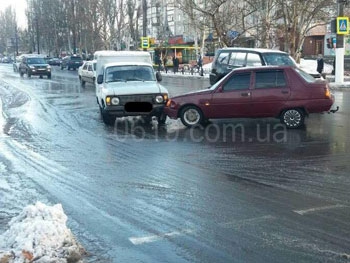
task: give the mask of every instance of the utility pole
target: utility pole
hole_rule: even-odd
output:
[[[344,53],[345,55],[344,46],[344,36],[341,34],[337,34],[336,40],[335,59],[336,60],[335,67],[335,82],[338,83],[343,83],[344,81]],[[344,4],[348,1],[346,0],[337,0],[338,16],[339,17],[343,17],[344,15]],[[337,27],[339,26],[337,20]],[[347,27],[350,25],[346,25]]]
[[[14,42],[15,46],[15,56],[18,56],[18,35],[17,22],[15,25],[15,44]]]
[[[72,4],[71,8],[73,21],[72,27],[73,43],[73,54],[76,54],[77,49],[76,44],[76,23],[77,19],[76,14],[76,7],[75,0],[72,0],[71,4]]]

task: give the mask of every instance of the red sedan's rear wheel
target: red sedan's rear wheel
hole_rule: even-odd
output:
[[[285,127],[292,129],[296,129],[302,127],[304,124],[304,117],[305,119],[304,113],[302,110],[294,108],[295,109],[289,109],[284,111],[281,115],[281,122],[287,126]]]

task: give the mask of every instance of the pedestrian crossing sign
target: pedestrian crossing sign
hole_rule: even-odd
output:
[[[141,48],[149,48],[150,46],[150,38],[148,37],[141,37]]]
[[[349,18],[347,17],[337,17],[337,34],[348,34],[349,30]]]

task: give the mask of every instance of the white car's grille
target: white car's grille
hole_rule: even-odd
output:
[[[153,103],[154,99],[155,98],[157,94],[141,94],[139,95],[128,95],[118,96],[120,100],[120,104],[123,105],[124,105],[129,102],[146,102]]]

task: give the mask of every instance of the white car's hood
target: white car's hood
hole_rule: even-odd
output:
[[[104,83],[104,93],[107,95],[120,95],[141,94],[147,94],[164,93],[168,93],[168,91],[162,86],[158,83],[154,81],[130,81],[126,82],[116,82]]]

